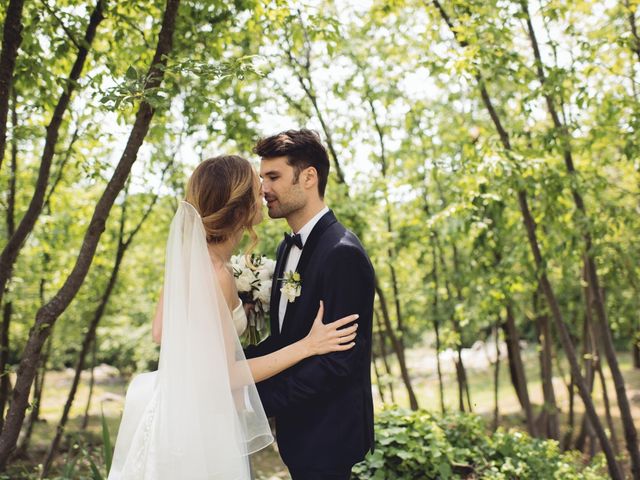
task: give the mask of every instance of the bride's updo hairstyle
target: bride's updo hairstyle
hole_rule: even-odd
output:
[[[222,155],[202,161],[193,172],[187,184],[186,201],[193,205],[201,216],[207,237],[207,243],[217,243],[225,241],[241,229],[247,229],[252,240],[248,252],[257,244],[258,238],[253,226],[259,220],[260,208],[259,201],[260,182],[249,161],[237,155]]]

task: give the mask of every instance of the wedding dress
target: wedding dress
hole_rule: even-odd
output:
[[[238,337],[246,327],[247,320],[241,303],[230,313],[209,258],[204,228],[195,207],[182,201],[171,224],[165,266],[162,337],[158,371],[137,375],[129,386],[108,480],[250,480],[248,455],[270,444],[273,438]]]

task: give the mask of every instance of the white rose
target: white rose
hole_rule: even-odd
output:
[[[262,282],[259,286],[258,290],[254,292],[254,298],[262,304],[264,310],[267,311],[269,310],[270,297],[271,293],[271,285],[266,282]]]
[[[256,278],[254,274],[251,270],[247,269],[243,269],[240,274],[236,279],[236,287],[239,292],[248,292],[252,290],[252,285]]]
[[[257,271],[257,275],[260,280],[264,283],[272,280],[273,274],[265,265],[262,265]]]
[[[276,261],[265,257],[264,264],[264,266],[269,273],[271,278],[273,277],[275,270],[276,265]]]

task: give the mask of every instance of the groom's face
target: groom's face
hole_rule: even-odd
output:
[[[260,174],[262,181],[262,192],[267,204],[268,213],[271,218],[286,218],[291,214],[305,207],[307,202],[306,193],[299,180],[299,176],[297,176],[294,167],[288,164],[286,156],[281,157],[265,158],[261,159]]]

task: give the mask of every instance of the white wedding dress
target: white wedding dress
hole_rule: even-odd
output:
[[[129,386],[108,480],[250,480],[248,455],[270,444],[273,438],[238,338],[247,327],[247,319],[241,303],[231,313],[227,307],[208,255],[205,232],[196,210],[188,203],[182,202],[171,225],[165,269],[162,342],[158,371],[137,375]]]

